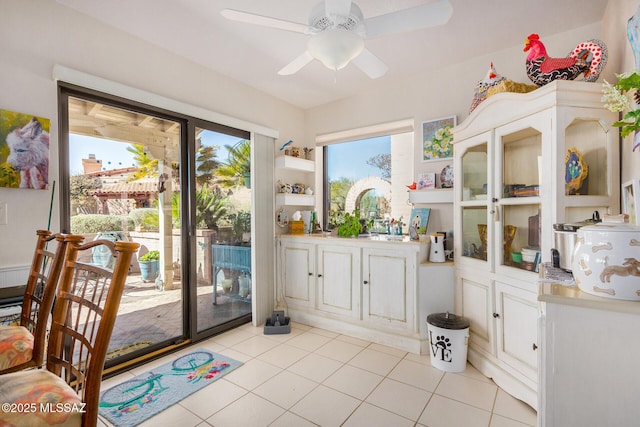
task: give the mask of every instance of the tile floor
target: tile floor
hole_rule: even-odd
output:
[[[244,365],[145,422],[143,426],[207,426],[226,427],[271,426],[275,427],[334,426],[348,426],[511,427],[536,425],[536,411],[507,394],[469,365],[462,373],[445,373],[431,366],[428,355],[421,356],[293,322],[291,334],[263,335],[263,328],[247,324],[171,355],[106,380],[103,384],[103,390],[199,347],[203,347],[243,362]],[[102,419],[99,425],[108,426]]]

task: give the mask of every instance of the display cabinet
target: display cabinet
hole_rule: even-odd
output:
[[[540,263],[550,261],[554,223],[580,221],[591,217],[594,210],[604,213],[617,213],[619,208],[618,130],[610,126],[618,118],[601,105],[601,84],[569,81],[556,81],[527,94],[501,93],[488,98],[462,123],[454,129],[454,169],[456,173],[454,192],[454,234],[456,265],[456,310],[471,321],[469,355],[470,362],[506,390],[535,407],[537,403],[536,390],[536,301],[538,270]],[[514,330],[526,331],[520,338],[511,334]]]

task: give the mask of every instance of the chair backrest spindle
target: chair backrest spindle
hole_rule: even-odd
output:
[[[47,369],[62,378],[73,387],[78,395],[86,404],[86,412],[83,416],[83,425],[92,425],[97,418],[100,386],[106,354],[132,257],[139,247],[138,243],[121,241],[97,240],[82,244],[83,236],[69,235],[64,237],[68,244],[51,329],[47,360]],[[96,265],[77,261],[80,253],[100,245],[107,246],[115,258],[115,263],[112,270]]]

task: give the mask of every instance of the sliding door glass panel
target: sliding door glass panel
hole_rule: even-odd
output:
[[[70,232],[85,235],[85,241],[100,239],[136,241],[141,247],[132,263],[109,347],[106,365],[111,366],[149,351],[185,339],[182,273],[181,275],[182,247],[180,229],[180,179],[181,123],[131,109],[126,109],[93,100],[69,96],[68,101],[68,162]],[[95,251],[87,262],[105,264],[112,262],[109,254]]]
[[[199,333],[242,318],[250,319],[252,290],[251,245],[251,197],[250,178],[251,141],[241,137],[196,127],[195,178],[195,202],[197,253],[197,305],[196,328]]]

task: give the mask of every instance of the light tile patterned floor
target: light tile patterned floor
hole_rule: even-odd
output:
[[[505,427],[536,426],[536,411],[507,394],[469,365],[463,373],[445,373],[431,366],[428,355],[421,356],[293,322],[291,334],[263,336],[263,328],[245,325],[196,345],[242,361],[243,366],[145,422],[143,426],[176,426],[257,427],[352,426]],[[151,369],[195,348],[191,347],[104,381],[103,389]]]

